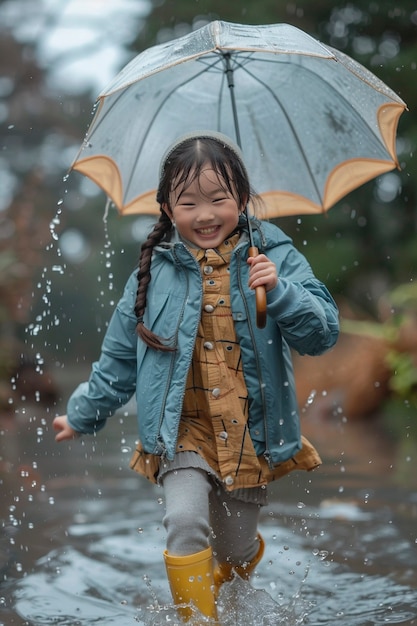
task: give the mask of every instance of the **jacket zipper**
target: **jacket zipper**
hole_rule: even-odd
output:
[[[262,371],[259,361],[256,349],[254,349],[254,353],[257,373],[260,384],[260,388],[263,413],[263,419],[265,438],[265,451],[263,455],[267,462],[270,468],[272,468],[274,464],[271,464],[271,455],[269,446],[266,413],[266,405],[263,380]],[[240,270],[241,266],[241,250],[239,249],[234,252],[237,256],[237,267],[238,265],[237,277],[239,289],[246,312],[246,317],[252,343],[255,348],[256,344],[251,317],[249,314],[249,309],[242,283]]]
[[[159,444],[162,449],[161,457],[163,461],[166,456],[166,447],[162,443],[160,439],[160,432],[165,413],[165,408],[167,396],[168,396],[174,367],[176,353],[173,351],[171,359],[169,374],[167,385],[165,389],[160,417],[158,427],[158,436]],[[190,282],[189,279],[188,272],[184,271],[180,263],[180,267],[186,279],[186,283],[187,287],[181,311],[176,328],[175,335],[177,338],[179,327],[183,319],[184,313],[190,290],[189,287]],[[195,343],[200,317],[197,315],[197,321],[192,334],[193,342]],[[174,443],[174,449],[175,451],[178,439],[178,427],[181,416],[179,414],[176,425],[176,433],[177,431],[176,439]],[[181,400],[181,407],[185,394],[186,380],[185,379]],[[200,274],[200,292],[202,295],[202,282]],[[191,363],[193,351],[192,349],[189,364],[189,366]],[[191,258],[194,259],[194,257],[190,254]]]

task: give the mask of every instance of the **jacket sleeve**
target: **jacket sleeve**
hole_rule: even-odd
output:
[[[136,319],[134,313],[134,304],[137,284],[135,275],[132,275],[127,284],[124,293],[115,310],[109,324],[102,346],[99,360],[93,364],[89,381],[79,385],[70,398],[67,407],[68,422],[73,429],[81,433],[92,433],[103,428],[108,417],[112,416],[116,410],[128,402],[135,391],[136,385],[137,338],[136,331]]]
[[[276,261],[278,273],[278,283],[276,288],[267,293],[267,307],[268,315],[272,317],[279,326],[282,335],[290,346],[300,354],[319,355],[333,346],[337,341],[339,330],[338,308],[324,284],[315,277],[309,264],[303,255],[291,244],[285,244],[275,249],[282,248],[278,253],[267,254],[271,259]]]

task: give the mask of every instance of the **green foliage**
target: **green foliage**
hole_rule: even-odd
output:
[[[417,409],[417,345],[415,345],[413,352],[403,352],[392,348],[388,353],[386,358],[393,374],[390,380],[390,386],[394,394],[408,401],[410,405]],[[399,329],[405,324],[411,324],[415,327],[417,333],[417,283],[410,283],[412,284],[400,285],[390,293],[390,300],[394,308],[391,324]]]
[[[386,360],[393,374],[390,380],[390,389],[397,395],[408,400],[417,409],[417,368],[412,355],[405,353],[401,353],[395,350],[389,350],[386,356]]]
[[[366,335],[381,339],[386,342],[387,348],[385,359],[391,373],[389,381],[389,386],[393,398],[400,402],[404,402],[406,406],[417,410],[417,283],[409,283],[398,286],[387,295],[384,307],[389,307],[390,313],[386,319],[382,322],[350,320],[342,320],[341,325],[342,331],[354,334]]]

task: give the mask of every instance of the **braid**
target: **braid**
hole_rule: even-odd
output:
[[[139,268],[137,276],[138,280],[138,286],[136,300],[134,309],[137,319],[137,334],[149,347],[163,351],[172,351],[175,349],[166,345],[166,341],[145,327],[143,318],[146,306],[147,291],[151,278],[151,260],[154,246],[160,242],[171,227],[171,221],[164,211],[161,210],[161,215],[147,239],[142,246],[139,261]]]

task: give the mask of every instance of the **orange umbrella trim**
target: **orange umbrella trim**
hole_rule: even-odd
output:
[[[123,185],[121,176],[118,168],[116,164],[110,157],[103,155],[97,155],[77,161],[73,164],[72,169],[77,171],[91,179],[109,196],[116,206],[121,214],[123,212]]]

